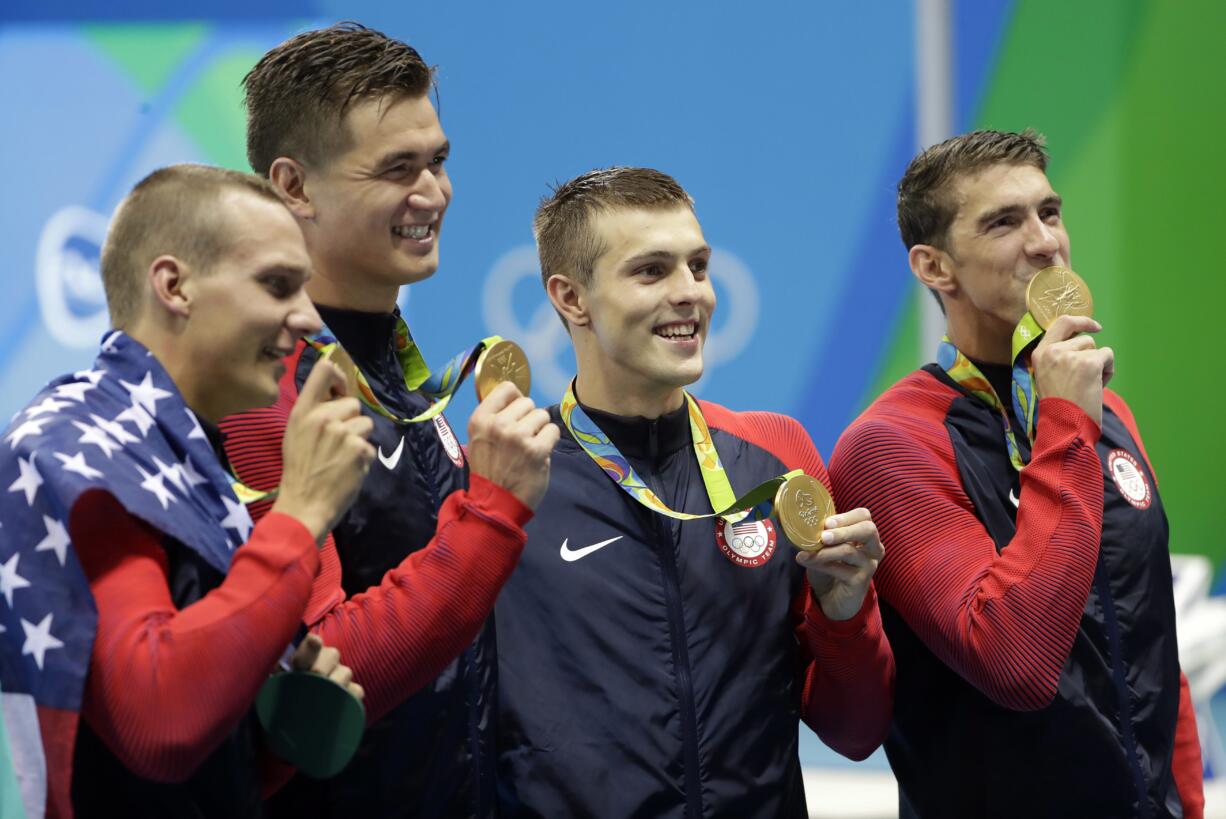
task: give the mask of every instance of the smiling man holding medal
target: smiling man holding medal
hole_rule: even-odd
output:
[[[824,465],[801,425],[788,417],[760,412],[740,413],[690,397],[685,388],[703,375],[703,346],[716,300],[706,268],[711,254],[686,191],[665,174],[639,167],[593,171],[558,187],[536,212],[535,229],[545,289],[571,334],[579,373],[552,415],[565,432],[553,455],[551,486],[532,523],[522,562],[499,599],[501,806],[505,816],[807,817],[797,746],[799,717],[847,757],[863,758],[880,744],[889,722],[893,668],[870,581],[883,551],[874,526],[863,508],[831,517]]]
[[[1044,144],[1035,134],[986,131],[958,136],[916,156],[899,185],[898,219],[913,274],[937,295],[948,322],[935,362],[893,385],[841,436],[830,467],[839,503],[869,505],[891,549],[877,576],[885,624],[898,661],[898,688],[887,752],[898,780],[902,817],[1200,817],[1203,809],[1199,744],[1188,688],[1179,667],[1165,514],[1135,420],[1121,397],[1104,388],[1114,369],[1114,354],[1087,335],[1100,331],[1087,284],[1068,268],[1070,247],[1060,199],[1047,180]]]
[[[430,98],[434,73],[410,46],[357,24],[342,24],[292,37],[266,54],[245,78],[249,160],[279,192],[302,228],[315,274],[306,289],[326,325],[291,353],[276,406],[226,420],[227,450],[241,478],[259,492],[274,486],[281,471],[280,440],[304,382],[323,355],[342,365],[371,422],[377,458],[353,505],[327,538],[306,622],[329,643],[338,647],[366,689],[369,726],[363,747],[346,770],[326,783],[298,777],[268,804],[271,816],[488,817],[494,811],[494,716],[496,673],[493,628],[487,622],[495,597],[520,555],[525,538],[522,528],[549,482],[549,454],[559,432],[526,395],[526,364],[507,343],[489,338],[433,372],[429,369],[396,306],[400,287],[431,277],[438,268],[440,233],[453,191],[445,165],[451,148]],[[441,413],[458,384],[471,370],[485,396],[470,418],[466,453]],[[268,506],[265,501],[252,505],[257,518]]]
[[[318,545],[355,495],[374,456],[356,398],[329,399],[344,386],[339,372],[328,364],[313,374],[287,427],[284,444],[286,468],[270,513],[256,526],[236,496],[215,424],[226,414],[273,402],[283,368],[278,352],[319,327],[319,318],[302,289],[311,269],[299,228],[267,182],[235,171],[191,165],[159,169],[140,182],[118,207],[102,250],[101,268],[112,325],[91,368],[51,381],[11,422],[0,446],[0,532],[0,686],[12,749],[0,749],[16,765],[26,816],[259,817],[261,788],[276,779],[253,703],[260,691],[315,690],[326,703],[353,685],[350,671],[313,636],[301,643],[293,665],[327,673],[338,686],[314,676],[270,675],[298,631],[321,559]],[[321,736],[292,732],[296,752],[334,743],[333,714],[314,714],[304,721],[329,727]]]

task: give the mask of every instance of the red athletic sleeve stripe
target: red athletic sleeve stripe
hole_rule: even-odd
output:
[[[860,612],[848,621],[838,622],[827,619],[805,581],[792,607],[793,619],[802,658],[802,719],[829,747],[854,760],[866,758],[885,740],[891,722],[895,671],[893,655],[885,634],[871,584]],[[830,489],[830,479],[821,458],[804,428],[791,417],[767,412],[734,413],[718,405],[700,402],[705,419],[712,428],[722,430],[772,454],[789,469],[800,468]]]
[[[424,549],[417,550],[384,576],[380,584],[336,606],[311,627],[326,643],[340,649],[342,660],[354,670],[355,680],[365,688],[368,720],[373,721],[436,677],[477,635],[493,607],[497,594],[515,568],[527,537],[522,528],[532,513],[506,490],[473,473],[469,490],[452,492],[441,506],[436,533]]]
[[[1203,765],[1195,713],[1186,676],[1180,672],[1180,696],[1172,766],[1172,773],[1182,804],[1185,819],[1203,819],[1204,813]]]
[[[869,507],[887,550],[875,578],[879,592],[900,614],[934,654],[999,705],[1018,710],[1036,710],[1050,704],[1078,627],[1093,577],[1102,525],[1102,473],[1094,446],[1100,430],[1077,406],[1060,399],[1043,399],[1032,461],[1022,473],[1016,535],[999,555],[962,487],[954,452],[943,420],[956,391],[921,371],[901,381],[874,404],[841,436],[830,464],[839,508]]]
[[[375,720],[436,677],[474,639],[492,609],[497,595],[516,565],[527,537],[522,529],[533,513],[510,493],[473,472],[468,490],[453,492],[441,506],[435,535],[423,549],[417,544],[399,544],[408,557],[385,575],[380,584],[347,600],[341,585],[341,564],[334,539],[329,534],[320,550],[320,567],[307,608],[305,623],[338,651],[366,692],[367,720]],[[281,442],[297,395],[295,373],[306,345],[302,342],[287,362],[288,369],[275,405],[231,417],[222,422],[227,453],[239,476],[254,489],[269,490],[279,485],[282,466]],[[250,506],[257,521],[274,503],[268,500]],[[374,472],[368,480],[389,479]]]
[[[173,782],[186,780],[244,716],[298,627],[317,564],[315,542],[305,527],[289,516],[272,515],[256,526],[248,542],[236,552],[224,583],[181,611],[174,607],[168,586],[167,561],[158,533],[131,516],[108,492],[92,491],[80,496],[70,514],[70,534],[98,608],[97,628],[81,714],[112,752],[135,774],[156,781]]]

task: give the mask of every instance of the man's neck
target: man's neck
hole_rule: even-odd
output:
[[[577,398],[586,406],[603,412],[626,417],[638,416],[654,419],[679,408],[684,403],[684,390],[678,387],[655,390],[631,389],[619,389],[600,378],[586,377],[584,372],[580,371],[576,379]]]
[[[380,285],[370,285],[362,286],[331,277],[317,269],[305,286],[308,294],[314,304],[372,313],[390,313],[396,306],[399,288]]]
[[[991,317],[977,316],[969,320],[962,320],[952,311],[948,317],[946,333],[952,343],[965,355],[977,361],[998,364],[1012,364],[1012,327],[1006,327],[999,321]]]

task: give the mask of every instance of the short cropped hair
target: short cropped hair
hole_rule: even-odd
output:
[[[553,274],[562,275],[584,286],[590,284],[596,262],[605,249],[592,229],[592,219],[595,214],[620,208],[643,209],[666,209],[679,206],[693,207],[693,200],[672,177],[653,169],[630,167],[613,167],[591,171],[555,187],[550,195],[542,199],[534,218],[534,234],[538,250],[542,280],[546,285]]]
[[[181,164],[160,169],[143,178],[121,203],[112,220],[101,252],[101,273],[112,325],[120,330],[129,326],[138,315],[142,300],[145,273],[154,260],[162,255],[172,255],[199,272],[208,272],[216,260],[224,254],[229,223],[218,203],[225,193],[233,191],[250,193],[283,206],[282,201],[267,181],[253,175],[223,168],[189,164]]]
[[[1029,165],[1046,172],[1048,157],[1043,136],[1029,128],[1020,133],[980,130],[957,136],[924,150],[912,160],[898,185],[897,209],[899,229],[903,243],[908,250],[915,245],[925,244],[944,249],[948,231],[956,215],[957,206],[952,197],[953,184],[962,176],[998,164]]]
[[[323,166],[346,148],[348,136],[343,126],[343,118],[352,103],[389,96],[414,98],[426,95],[434,84],[434,71],[411,46],[354,22],[342,22],[326,28],[301,33],[271,49],[243,79],[244,101],[248,116],[247,151],[253,171],[266,177],[275,158],[288,156],[309,165]]]

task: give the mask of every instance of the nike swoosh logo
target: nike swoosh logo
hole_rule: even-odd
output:
[[[1009,499],[1013,504],[1016,508],[1020,508],[1020,503],[1018,497],[1015,495],[1014,490],[1010,489],[1009,495]]]
[[[607,540],[582,548],[574,550],[568,548],[568,539],[565,539],[560,549],[560,555],[566,562],[572,562],[580,559],[618,540],[622,539],[623,536],[617,536]]]
[[[398,446],[390,456],[385,456],[380,445],[377,452],[378,457],[381,463],[389,470],[394,470],[398,463],[402,454],[404,442],[404,436],[402,435]]]

